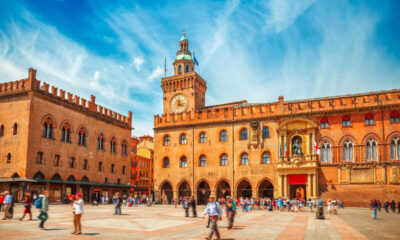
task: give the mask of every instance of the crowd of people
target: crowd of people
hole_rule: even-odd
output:
[[[396,203],[393,199],[392,201],[384,200],[384,201],[373,199],[375,200],[371,200],[370,204],[370,208],[372,212],[372,219],[376,219],[377,217],[377,213],[378,211],[381,212],[382,206],[386,213],[393,212],[391,213],[396,213],[396,207],[397,209],[397,213],[399,213],[400,215],[400,201],[399,201]],[[383,202],[383,205],[382,203]]]

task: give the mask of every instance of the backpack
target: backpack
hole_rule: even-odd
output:
[[[42,208],[42,198],[38,198],[35,202],[35,208],[40,209]]]

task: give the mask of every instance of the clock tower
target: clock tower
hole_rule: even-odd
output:
[[[163,92],[163,110],[164,114],[177,113],[182,113],[190,111],[195,111],[205,107],[205,93],[207,88],[206,83],[194,70],[194,62],[190,51],[189,50],[189,42],[184,32],[179,42],[179,49],[173,64],[174,68],[174,75],[170,77],[162,78],[161,85]]]

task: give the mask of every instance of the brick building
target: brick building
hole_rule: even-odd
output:
[[[83,193],[84,200],[89,201],[95,196],[110,196],[116,192],[129,192],[130,178],[129,169],[131,164],[127,148],[130,139],[132,124],[132,112],[127,117],[96,104],[95,97],[91,96],[90,101],[57,88],[41,82],[36,79],[36,70],[29,68],[29,78],[0,84],[0,191],[10,190],[20,199],[24,192],[41,192],[45,189],[50,190],[50,202],[60,202],[69,194],[79,192]]]
[[[153,141],[153,137],[149,136],[142,136],[138,138],[132,138],[132,185],[137,186],[132,190],[141,195],[150,195],[152,192],[153,186],[152,186],[154,174],[153,169],[154,145]]]
[[[205,106],[206,82],[194,70],[194,63],[190,52],[188,39],[183,35],[179,43],[179,47],[174,64],[175,75],[161,79],[161,87],[163,91],[163,115],[154,115],[154,139],[155,149],[154,166],[156,198],[174,198],[185,195],[194,195],[199,203],[205,203],[211,192],[215,192],[218,197],[229,195],[236,197],[290,197],[315,198],[320,196],[325,199],[336,198],[344,200],[347,205],[365,205],[370,198],[398,199],[400,190],[400,125],[399,121],[400,103],[400,90],[395,90],[291,101],[285,101],[283,96],[279,97],[277,102],[254,104],[241,101],[212,106]]]

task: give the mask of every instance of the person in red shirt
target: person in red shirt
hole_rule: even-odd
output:
[[[2,212],[4,207],[3,204],[5,198],[4,193],[1,193],[0,196],[0,212]]]
[[[23,215],[19,220],[23,220],[27,213],[28,215],[29,213],[30,219],[28,220],[32,220],[32,214],[31,209],[32,203],[32,199],[29,193],[28,192],[25,196],[25,202],[24,207],[25,207]]]

